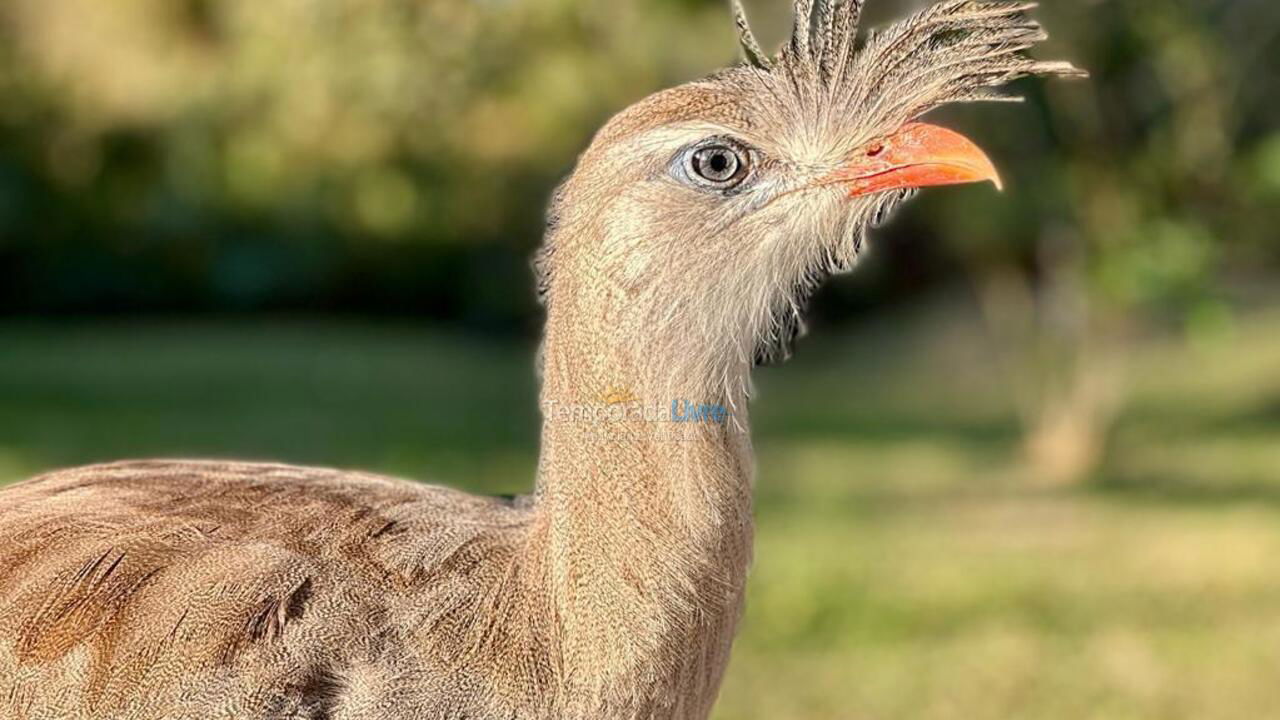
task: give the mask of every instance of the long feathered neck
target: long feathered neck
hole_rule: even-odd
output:
[[[624,134],[662,120],[658,104],[641,104],[597,139],[553,204],[552,227],[539,262],[540,287],[548,310],[542,359],[542,439],[529,567],[556,626],[564,717],[703,717],[713,701],[738,615],[750,553],[752,460],[747,430],[747,378],[755,347],[775,334],[792,285],[808,283],[807,267],[751,266],[757,271],[726,279],[710,277],[708,268],[744,266],[734,258],[699,258],[698,252],[732,252],[710,243],[670,241],[695,229],[663,225],[669,214],[619,199],[617,182],[627,158],[608,154]],[[861,0],[797,0],[792,40],[775,57],[765,57],[735,2],[747,58],[756,67],[722,77],[755,84],[774,124],[814,136],[840,137],[856,146],[858,133],[889,132],[943,103],[992,99],[991,90],[1021,76],[1039,74],[1077,75],[1069,64],[1034,61],[1022,52],[1046,36],[1025,14],[1030,3],[946,0],[854,46]],[[681,274],[715,287],[712,293],[676,286]]]
[[[631,296],[615,287],[582,249],[600,246],[591,226],[557,228],[555,270],[546,277],[547,325],[542,357],[542,434],[537,493],[541,549],[557,617],[563,629],[562,658],[566,668],[592,669],[569,677],[565,697],[584,698],[583,712],[592,702],[631,708],[644,717],[694,717],[714,699],[740,605],[750,551],[751,459],[744,399],[710,369],[724,366],[705,356],[718,349],[679,343],[677,327],[650,323]]]

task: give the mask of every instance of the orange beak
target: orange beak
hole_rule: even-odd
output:
[[[891,136],[875,142],[864,148],[850,165],[835,172],[831,180],[848,184],[850,198],[884,191],[990,181],[1002,190],[1002,184],[996,169],[987,155],[972,142],[960,134],[944,128],[922,123],[910,123]]]

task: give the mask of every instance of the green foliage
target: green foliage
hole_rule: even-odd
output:
[[[736,59],[727,9],[712,0],[556,0],[445,2],[402,0],[283,1],[13,0],[0,13],[0,258],[12,280],[0,288],[0,311],[233,309],[263,307],[420,311],[451,320],[511,322],[534,313],[523,266],[540,233],[542,207],[551,188],[605,117],[646,93],[708,72]],[[992,151],[1012,189],[1003,199],[981,188],[931,193],[879,242],[904,268],[830,295],[829,306],[948,281],[960,261],[969,269],[1041,262],[1046,234],[1079,246],[1104,297],[1118,305],[1184,303],[1193,286],[1232,266],[1274,267],[1277,181],[1275,76],[1265,63],[1277,50],[1273,8],[1263,0],[1117,0],[1083,7],[1050,5],[1038,11],[1056,39],[1045,54],[1071,59],[1094,73],[1087,83],[1022,84],[1029,107],[962,109],[948,113]],[[764,38],[781,38],[787,2],[751,1]],[[870,22],[884,22],[915,4],[882,0],[871,4]],[[1189,251],[1207,264],[1189,269]]]
[[[463,247],[491,247],[519,258],[538,240],[543,200],[600,120],[648,88],[672,83],[733,59],[732,32],[720,9],[686,3],[482,2],[424,3],[406,0],[299,2],[124,0],[106,5],[90,0],[48,3],[12,2],[0,16],[4,44],[0,67],[0,251],[18,270],[18,283],[0,294],[0,305],[38,310],[142,305],[151,308],[332,304],[380,293],[370,276],[404,284],[402,296],[436,280],[428,270],[397,282],[404,265],[466,262]],[[447,315],[472,302],[466,274],[456,273],[444,298],[418,300]],[[528,312],[529,298],[518,294],[498,314]],[[246,265],[259,267],[257,276],[245,279]]]

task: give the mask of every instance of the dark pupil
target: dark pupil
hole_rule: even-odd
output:
[[[695,168],[700,175],[709,180],[717,182],[724,182],[733,178],[739,169],[739,162],[735,154],[730,150],[723,148],[711,148],[699,152],[695,157]]]

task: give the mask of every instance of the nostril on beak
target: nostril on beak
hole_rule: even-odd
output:
[[[869,157],[874,158],[880,155],[884,151],[885,147],[882,143],[878,143],[873,146],[869,148],[866,154],[868,158]]]

